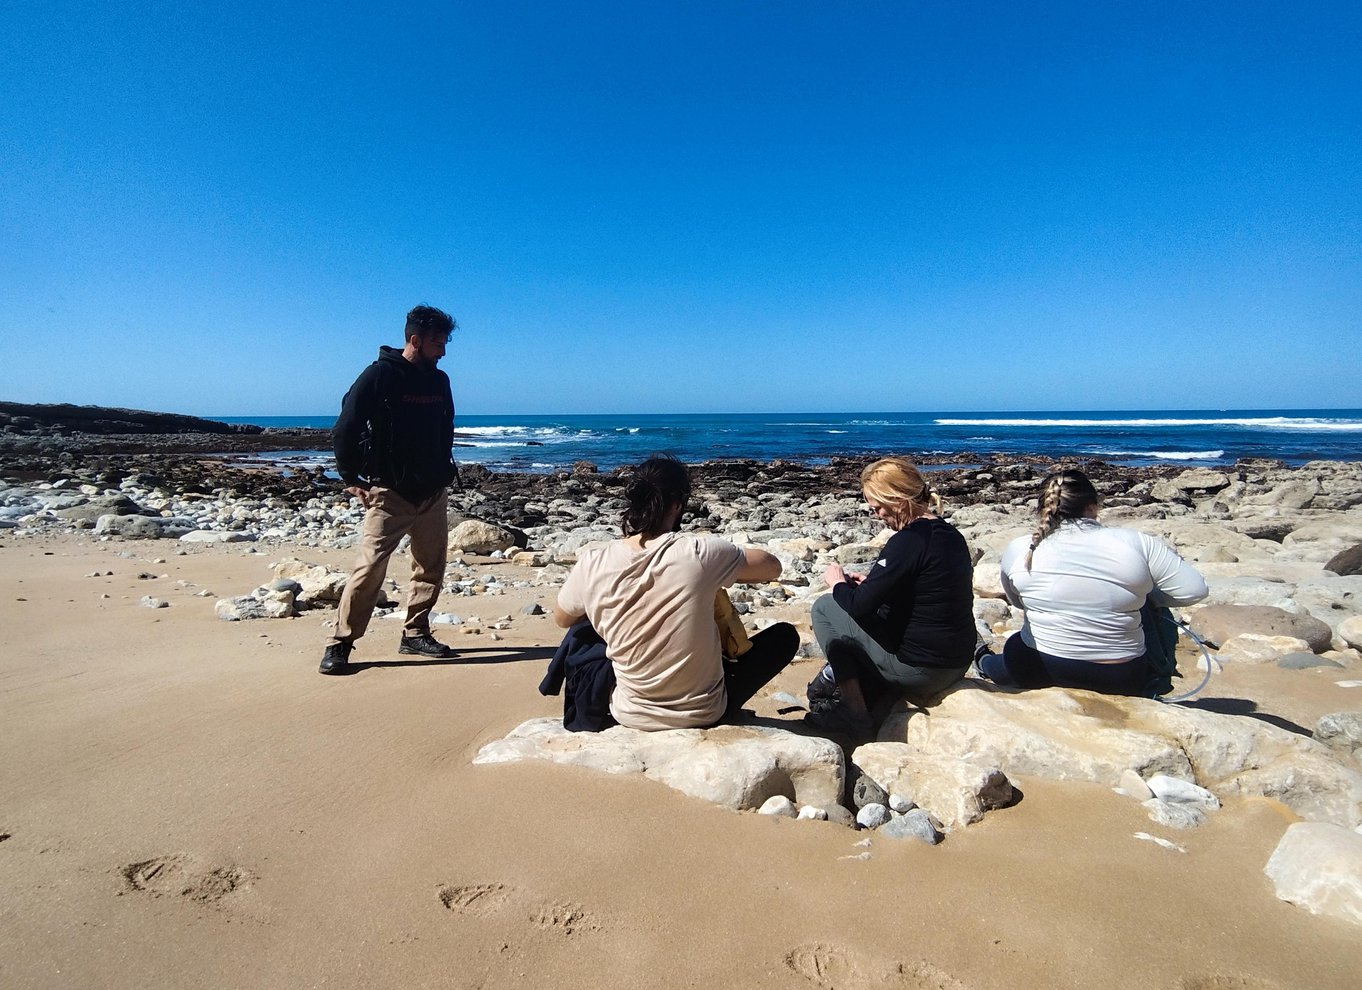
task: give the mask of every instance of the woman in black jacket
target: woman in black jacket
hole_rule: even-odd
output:
[[[892,456],[869,464],[861,474],[862,490],[871,512],[894,532],[866,575],[848,573],[838,564],[829,565],[822,576],[832,592],[816,600],[811,614],[814,634],[829,664],[809,687],[811,712],[805,721],[818,729],[865,736],[874,728],[869,706],[889,694],[922,697],[938,694],[962,678],[970,664],[977,638],[972,611],[972,558],[963,536],[939,516],[941,502],[911,460]]]

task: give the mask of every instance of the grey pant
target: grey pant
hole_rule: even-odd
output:
[[[351,642],[363,636],[371,617],[392,554],[403,536],[409,534],[412,575],[406,591],[406,618],[403,629],[403,636],[416,636],[428,633],[430,615],[441,589],[446,562],[448,533],[446,488],[421,503],[411,503],[391,489],[376,486],[370,489],[370,502],[363,524],[358,559],[342,594],[332,643]]]
[[[925,697],[939,693],[961,679],[967,667],[938,667],[909,665],[884,649],[837,603],[830,593],[816,600],[812,609],[812,626],[815,637],[839,682],[857,678],[868,699],[885,691],[916,697]]]

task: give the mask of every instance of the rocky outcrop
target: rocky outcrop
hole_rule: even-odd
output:
[[[1362,822],[1362,775],[1323,744],[1253,718],[1215,713],[1138,698],[1118,697],[1058,688],[1015,693],[970,682],[925,709],[902,707],[883,724],[878,741],[907,744],[902,758],[963,760],[980,768],[997,768],[1009,778],[1032,776],[1058,780],[1081,779],[1117,786],[1128,769],[1147,779],[1159,773],[1203,786],[1220,798],[1266,796],[1282,801],[1305,819],[1353,827]]]
[[[570,733],[557,718],[538,718],[523,723],[502,739],[483,746],[473,763],[492,764],[536,759],[584,767],[612,774],[645,776],[682,792],[736,810],[758,810],[770,798],[784,794],[795,806],[831,810],[839,808],[846,773],[842,749],[825,739],[762,726],[720,726],[709,729],[687,729],[647,732],[617,726],[598,733]]]

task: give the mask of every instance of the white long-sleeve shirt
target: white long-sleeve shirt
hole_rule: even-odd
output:
[[[1195,569],[1159,539],[1135,530],[1103,526],[1092,518],[1063,521],[1057,530],[1042,541],[1034,552],[1031,569],[1025,567],[1031,537],[1021,537],[1009,544],[1001,558],[1002,584],[1009,603],[1025,609],[1026,619],[1020,634],[1025,643],[1044,653],[1075,660],[1110,661],[1139,658],[1146,650],[1139,612],[1147,597],[1155,605],[1172,607],[1193,604],[1208,595],[1207,583]]]

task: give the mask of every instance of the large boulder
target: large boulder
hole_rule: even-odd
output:
[[[454,553],[488,554],[497,551],[502,551],[518,546],[526,546],[528,542],[523,533],[480,520],[466,519],[456,525],[449,533],[449,550]]]
[[[1014,797],[1012,782],[996,767],[971,759],[927,753],[903,743],[875,742],[857,747],[851,760],[863,773],[886,792],[909,800],[933,815],[948,829],[969,825],[981,819],[986,811],[1008,805]]]
[[[1282,801],[1303,818],[1353,827],[1362,822],[1362,775],[1323,744],[1253,718],[1208,712],[1141,698],[1120,697],[1059,688],[1022,692],[1008,691],[968,681],[927,710],[900,706],[883,723],[878,741],[906,743],[924,758],[952,758],[999,769],[1010,779],[1019,776],[1088,780],[1116,786],[1127,769],[1147,778],[1160,773],[1199,784],[1219,796],[1267,796]]]
[[[569,732],[558,718],[537,718],[523,723],[502,739],[483,746],[472,762],[484,764],[539,760],[582,766],[608,773],[642,775],[687,794],[736,810],[759,809],[769,798],[782,794],[798,805],[829,809],[839,806],[845,779],[843,750],[828,740],[764,726],[719,726],[708,729],[683,729],[649,732],[616,726],[599,733]]]
[[[306,606],[321,602],[339,602],[349,577],[349,572],[335,570],[322,565],[315,565],[296,558],[285,558],[271,565],[277,579],[285,579],[297,582],[301,589],[297,596],[297,602]]]
[[[1273,881],[1277,897],[1315,913],[1362,925],[1362,834],[1331,824],[1298,822],[1288,828],[1265,866],[1264,872]]]
[[[1362,575],[1362,542],[1341,551],[1324,564],[1324,569],[1342,576],[1355,575]]]
[[[1318,653],[1330,649],[1333,633],[1328,625],[1305,612],[1293,613],[1277,607],[1224,604],[1205,606],[1189,612],[1190,626],[1198,636],[1212,644],[1221,645],[1240,634],[1251,633],[1266,636],[1287,636],[1307,641],[1312,651]]]
[[[187,531],[187,528],[176,527],[173,520],[143,515],[132,515],[104,514],[99,517],[93,531],[95,536],[117,536],[127,539],[157,539],[165,537],[177,537]]]

